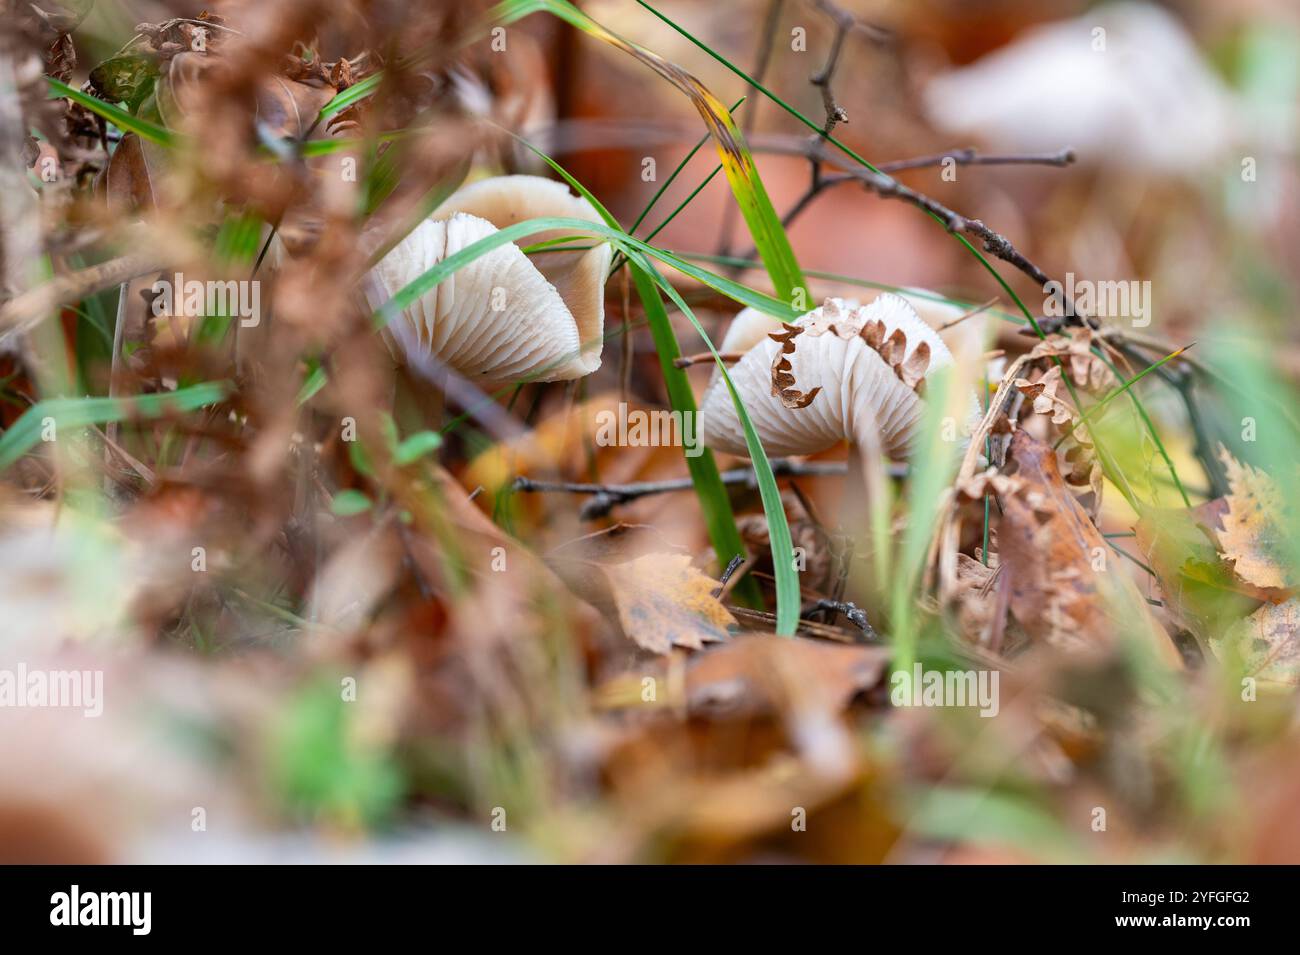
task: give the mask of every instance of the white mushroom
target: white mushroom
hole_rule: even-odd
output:
[[[942,299],[934,293],[921,289],[903,289],[893,294],[902,299],[915,311],[920,319],[935,330],[957,362],[975,362],[985,350],[989,332],[989,313]],[[744,353],[769,335],[783,330],[780,320],[748,306],[734,317],[718,350],[724,354]],[[862,303],[855,298],[837,299],[843,308],[854,310]]]
[[[767,454],[782,456],[812,454],[845,441],[894,457],[906,456],[922,416],[924,380],[929,371],[953,365],[953,356],[936,331],[920,319],[908,301],[888,293],[864,307],[839,299],[829,299],[819,308],[772,334],[773,319],[747,311],[739,314],[719,350],[745,352],[729,372]],[[743,431],[724,381],[716,374],[701,403],[701,425],[706,443],[719,451],[747,455]]]
[[[1067,144],[1076,148],[1081,160],[1160,175],[1194,174],[1221,158],[1238,131],[1233,96],[1202,56],[1177,16],[1150,3],[1116,3],[1099,6],[1078,19],[1056,21],[1032,28],[1009,45],[972,64],[934,78],[924,91],[925,105],[935,125],[949,133],[977,137],[1004,150],[1055,151]]]
[[[531,257],[513,243],[505,244],[455,272],[390,323],[388,330],[402,357],[431,356],[469,378],[492,383],[525,380],[551,381],[579,378],[599,368],[603,341],[604,284],[612,256],[610,245],[587,238],[579,251],[542,251]],[[534,176],[508,176],[484,180],[460,189],[395,247],[371,271],[365,294],[376,308],[431,267],[486,236],[515,223],[537,217],[569,217],[600,223],[599,214],[585,199],[572,195],[564,184]],[[527,237],[529,245],[578,233],[554,230]]]

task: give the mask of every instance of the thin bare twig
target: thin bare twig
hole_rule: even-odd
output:
[[[980,305],[966,312],[960,316],[942,324],[935,329],[938,333],[949,329],[971,318],[978,316],[996,304],[1000,300],[996,297],[993,297]],[[991,353],[985,357],[998,357]]]
[[[874,642],[880,640],[879,636],[870,623],[864,610],[858,607],[854,603],[824,598],[805,604],[801,609],[801,617],[806,617],[817,612],[830,611],[843,615],[858,628],[865,640]],[[829,622],[833,624],[833,618]]]
[[[524,492],[553,492],[594,495],[580,510],[580,519],[591,520],[606,516],[615,507],[646,496],[690,490],[694,486],[690,477],[623,484],[539,481],[521,475],[514,481],[513,490]],[[840,461],[800,461],[777,458],[770,462],[775,477],[824,476],[841,476],[847,473],[847,463]],[[738,468],[722,472],[720,476],[724,485],[744,485],[757,488],[756,476],[751,468]],[[903,477],[906,473],[905,465],[891,464],[889,469],[890,477]]]
[[[712,352],[701,352],[686,356],[680,356],[674,360],[674,366],[678,368],[686,368],[698,364],[711,363],[715,360]],[[733,352],[719,353],[718,357],[724,364],[732,364],[744,357],[743,353]]]
[[[160,269],[166,264],[161,257],[151,253],[131,253],[101,264],[58,276],[15,297],[0,309],[0,339],[28,331],[47,317],[58,306],[75,302],[108,288]]]
[[[888,174],[879,174],[860,165],[832,175],[823,174],[821,167],[829,158],[820,142],[813,141],[804,152],[814,169],[808,188],[782,217],[783,226],[789,227],[824,191],[843,183],[858,182],[881,197],[901,199],[937,216],[950,232],[963,232],[974,236],[984,243],[984,250],[1007,262],[1032,278],[1042,288],[1051,280],[1042,270],[1016,249],[1010,241],[977,219],[969,219],[923,193],[906,186]],[[1075,162],[1075,153],[1067,148],[1054,153],[983,156],[973,149],[959,149],[924,157],[902,160],[879,167],[882,171],[913,169],[942,164],[946,158],[959,165],[1035,164],[1061,167]],[[1080,314],[1071,303],[1061,302],[1067,315]],[[752,251],[745,258],[753,258]]]
[[[952,160],[955,165],[1040,165],[1063,167],[1073,164],[1077,158],[1075,151],[1069,147],[1050,153],[1037,153],[982,155],[975,148],[967,148],[950,150],[932,155],[877,164],[877,168],[883,172],[890,173],[943,165],[946,160]]]
[[[846,37],[857,27],[871,33],[878,38],[888,37],[888,33],[862,23],[851,13],[829,0],[814,0],[814,6],[831,19],[836,29],[830,51],[822,68],[810,77],[810,82],[820,90],[826,118],[821,137],[829,136],[838,124],[848,122],[848,113],[835,99],[831,84],[836,70]]]

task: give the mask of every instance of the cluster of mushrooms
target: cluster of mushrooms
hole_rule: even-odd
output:
[[[916,295],[883,294],[865,306],[835,298],[788,325],[750,308],[737,314],[718,351],[743,354],[729,372],[769,456],[814,454],[849,440],[861,453],[906,457],[922,416],[925,379],[930,372],[954,364],[953,353],[938,330],[963,315],[956,307]],[[588,375],[600,367],[604,324],[604,285],[611,263],[611,246],[590,239],[579,249],[528,254],[509,242],[454,273],[390,323],[387,330],[399,361],[432,357],[469,379],[493,385],[515,382],[570,380]],[[596,210],[562,183],[521,174],[478,181],[458,191],[374,267],[366,291],[375,308],[440,261],[497,230],[536,216],[562,216],[600,223]],[[716,370],[701,403],[700,420],[705,443],[720,452],[748,456],[744,434],[728,389]],[[562,231],[530,236],[530,245],[566,237]],[[946,337],[978,334],[970,323]]]

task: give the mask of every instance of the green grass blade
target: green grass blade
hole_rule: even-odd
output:
[[[48,418],[54,422],[56,436],[60,430],[139,418],[156,418],[167,414],[189,412],[221,400],[229,392],[229,386],[222,382],[209,382],[186,387],[174,392],[146,394],[125,398],[92,397],[86,398],[59,398],[43,400],[30,407],[0,438],[0,470],[9,467],[42,441]]]
[[[1189,495],[1180,479],[1173,461],[1161,439],[1159,433],[1144,406],[1134,393],[1129,392],[1130,399],[1154,443],[1155,448],[1162,458],[1170,474],[1171,479],[1186,506],[1191,507]],[[1123,380],[1122,374],[1099,347],[1094,347],[1092,351],[1112,372],[1118,380]]]
[[[173,147],[177,142],[179,137],[168,129],[138,117],[117,106],[75,89],[52,77],[46,76],[45,79],[53,94],[50,98],[67,98],[81,105],[110,122],[125,132],[132,132],[143,138],[166,147]]]
[[[739,303],[790,322],[800,314],[783,302],[692,264],[684,259],[650,245],[610,226],[570,217],[541,217],[517,223],[486,236],[448,257],[412,281],[377,310],[375,318],[381,324],[391,320],[450,275],[494,249],[532,234],[559,229],[596,235],[625,251],[632,250],[658,260]]]
[[[1176,350],[1148,366],[1128,380],[1124,380],[1122,375],[1117,376],[1121,383],[1084,411],[1076,422],[1072,424],[1071,431],[1076,430],[1086,424],[1094,415],[1098,413],[1114,399],[1127,392],[1143,378],[1168,362],[1180,356],[1191,347],[1193,343]],[[1059,438],[1055,446],[1057,447],[1070,435],[1066,434]]]
[[[804,273],[807,277],[870,289],[892,292],[960,308],[965,312],[981,307],[980,303],[957,299],[928,290],[879,282],[834,272],[806,269]],[[671,253],[688,260],[741,269],[761,268],[761,261],[733,256],[725,256],[681,251]],[[993,308],[986,308],[983,313],[1003,321],[1022,326],[1028,324],[1023,317]]]
[[[679,163],[655,193],[634,221],[628,232],[634,233],[649,214],[666,191],[684,170],[698,152],[710,140],[710,134],[706,133],[694,146]],[[744,103],[745,97],[741,97],[728,111],[733,115],[740,106]]]
[[[723,167],[720,163],[713,170],[660,224],[645,237],[647,242],[651,241],[665,228],[697,197],[700,192],[710,184]]]
[[[802,312],[807,311],[810,294],[787,235],[766,191],[742,132],[724,105],[696,78],[676,65],[606,29],[566,0],[506,0],[495,8],[494,15],[503,22],[509,23],[536,11],[548,12],[587,34],[629,54],[659,74],[691,99],[713,137],[729,183],[758,253],[762,259],[778,296]]]
[[[643,305],[659,359],[671,408],[691,416],[683,420],[695,420],[699,412],[685,370],[675,366],[674,362],[682,353],[655,281],[646,269],[634,263],[629,264],[634,285]],[[744,554],[745,549],[736,524],[728,495],[711,449],[694,457],[684,455],[710,538],[720,566],[725,566],[733,555]],[[747,577],[737,595],[756,606],[762,606],[756,582]]]
[[[682,297],[653,267],[648,260],[642,258],[640,264],[654,275],[658,285],[693,325],[713,357],[729,393],[745,434],[747,448],[754,469],[768,527],[776,587],[777,609],[776,634],[783,636],[793,636],[797,628],[801,606],[801,596],[791,534],[784,512],[779,489],[768,458],[745,407],[730,377],[728,368],[722,360],[707,333]]]
[[[383,72],[379,71],[354,84],[331,99],[320,111],[316,123],[321,123],[371,95],[377,90],[383,79]]]

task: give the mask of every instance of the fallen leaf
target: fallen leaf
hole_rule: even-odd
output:
[[[789,708],[795,695],[834,711],[842,710],[856,694],[871,689],[880,682],[891,653],[888,647],[837,644],[826,641],[748,634],[693,658],[685,673],[688,712],[730,716],[777,712]]]
[[[1300,599],[1293,598],[1281,604],[1265,603],[1248,617],[1234,625],[1218,640],[1210,640],[1210,646],[1220,659],[1236,655],[1243,664],[1247,675],[1254,676],[1262,683],[1291,687],[1300,686]]]
[[[1098,356],[1092,352],[1094,331],[1087,327],[1072,328],[1068,335],[1054,334],[1039,342],[1030,353],[1032,359],[1059,357],[1068,365],[1073,381],[1080,387],[1095,394],[1107,389],[1116,382],[1114,374]]]
[[[622,564],[604,565],[601,569],[608,584],[620,623],[627,636],[644,649],[657,653],[667,653],[674,645],[701,650],[705,642],[726,640],[729,626],[735,626],[735,619],[712,593],[719,584],[691,565],[689,555],[652,553]]]
[[[1281,518],[1285,505],[1279,488],[1269,475],[1235,459],[1225,448],[1220,455],[1226,467],[1230,490],[1226,498],[1227,508],[1221,519],[1223,528],[1217,536],[1225,559],[1233,561],[1236,574],[1244,581],[1265,588],[1283,589],[1289,586],[1285,565],[1284,525]]]
[[[958,553],[956,565],[956,586],[952,597],[956,610],[957,621],[961,631],[968,641],[980,646],[989,646],[994,631],[998,599],[997,582],[998,570],[997,566],[988,566],[964,553]]]
[[[1146,509],[1135,526],[1137,548],[1143,560],[1155,570],[1166,611],[1203,640],[1219,635],[1269,597],[1270,592],[1241,581],[1233,572],[1233,566],[1218,551],[1216,531],[1226,507],[1224,498],[1189,509]]]
[[[1063,481],[1054,450],[1022,429],[1012,439],[1008,460],[1021,484],[1015,492],[1002,498],[999,534],[1001,572],[1009,575],[1011,613],[1030,636],[1072,651],[1093,650],[1112,646],[1117,632],[1140,632],[1148,634],[1159,654],[1172,666],[1180,663],[1176,649],[1149,610],[1133,579]]]
[[[143,142],[134,132],[124,135],[110,158],[102,178],[103,193],[109,206],[114,210],[132,214],[154,209],[159,202],[155,183],[155,170],[160,168],[163,161],[162,149],[155,144]]]

